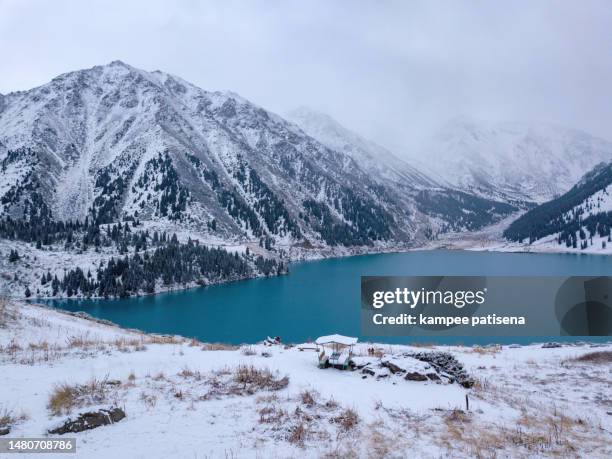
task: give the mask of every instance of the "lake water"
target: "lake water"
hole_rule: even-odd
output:
[[[438,250],[391,254],[379,254],[297,263],[290,265],[290,275],[264,279],[256,279],[146,297],[115,300],[53,300],[49,304],[71,311],[84,311],[96,317],[109,320],[122,326],[153,332],[194,337],[206,342],[247,343],[259,341],[268,336],[281,336],[284,342],[301,342],[331,333],[360,336],[360,275],[475,275],[558,276],[580,275],[589,276],[612,275],[612,257],[592,255],[505,253]],[[443,343],[475,344],[541,341],[547,338],[444,338]],[[400,342],[417,342],[420,338],[366,338],[371,341]]]

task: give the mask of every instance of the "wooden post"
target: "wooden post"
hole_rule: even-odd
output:
[[[465,396],[466,406],[466,411],[469,411],[469,398],[467,392]]]

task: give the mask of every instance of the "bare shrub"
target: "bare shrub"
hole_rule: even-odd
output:
[[[278,402],[278,398],[277,394],[273,393],[271,394],[264,395],[257,397],[256,402],[256,403],[260,404],[267,403],[269,404]]]
[[[311,407],[317,404],[316,399],[318,395],[316,392],[307,390],[305,390],[300,393],[300,399],[303,405],[310,407]]]
[[[155,381],[162,381],[167,380],[165,373],[162,371],[154,375],[152,378]]]
[[[360,421],[359,416],[355,410],[348,408],[341,412],[338,416],[332,418],[331,421],[339,425],[343,430],[347,431],[352,429],[357,426]]]
[[[330,399],[326,401],[324,405],[326,409],[332,410],[336,409],[339,406],[335,399],[331,398]]]
[[[308,427],[303,423],[298,424],[294,426],[293,425],[286,440],[290,443],[295,444],[303,446],[306,439],[308,435]]]
[[[147,407],[152,408],[156,405],[157,399],[157,398],[154,394],[150,394],[146,392],[142,391],[139,397],[139,398]]]
[[[191,370],[190,368],[185,366],[177,375],[185,379],[189,379],[194,378],[192,379],[200,380],[202,377],[201,373],[198,371]]]
[[[445,416],[445,420],[449,422],[459,422],[463,423],[467,422],[471,422],[471,419],[469,415],[464,411],[460,409],[453,409]]]
[[[265,424],[280,424],[284,422],[289,416],[286,410],[273,405],[262,407],[258,412],[260,416],[259,422]]]

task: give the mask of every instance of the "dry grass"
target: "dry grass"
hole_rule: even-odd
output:
[[[0,296],[0,328],[4,328],[8,326],[9,323],[16,319],[16,313],[9,308],[9,301],[7,297]]]
[[[157,400],[157,396],[153,394],[150,394],[144,391],[142,391],[139,397],[140,401],[144,403],[148,408],[152,408],[156,406]]]
[[[257,355],[257,353],[253,346],[243,346],[241,349],[241,354],[247,356],[253,356]]]
[[[300,399],[302,404],[308,407],[312,407],[316,405],[317,401],[318,395],[319,394],[314,391],[305,390],[300,393]]]
[[[258,412],[260,416],[259,422],[263,424],[281,424],[290,417],[287,411],[275,405],[271,405],[261,408]]]
[[[185,366],[177,375],[185,379],[193,379],[200,380],[202,379],[202,375],[199,371],[195,371]]]
[[[263,389],[276,391],[287,387],[289,381],[288,377],[278,378],[267,368],[259,369],[253,366],[240,365],[235,369],[233,378],[235,382],[242,385],[246,388],[263,390]]]
[[[568,416],[554,409],[550,411],[543,408],[528,411],[528,407],[524,406],[520,417],[514,423],[481,423],[469,413],[459,410],[448,411],[443,417],[445,429],[437,440],[450,451],[462,451],[469,456],[479,458],[504,456],[502,450],[520,456],[577,456],[577,451],[588,443],[594,447],[602,443],[601,436],[597,434],[596,428],[583,419]]]
[[[485,347],[479,346],[474,346],[470,348],[468,348],[467,352],[470,353],[481,355],[495,355],[502,351],[502,346],[496,345],[493,346],[489,346]]]
[[[151,344],[181,344],[185,339],[180,337],[169,335],[160,335],[152,334],[148,336],[147,342]]]
[[[357,426],[360,421],[360,417],[355,410],[348,408],[343,410],[339,415],[331,419],[332,422],[338,424],[343,430],[347,431],[351,430]]]
[[[202,345],[201,350],[204,351],[230,351],[237,350],[238,346],[220,343],[206,343]]]
[[[16,414],[11,410],[4,408],[0,410],[0,428],[5,428],[10,427],[17,423],[28,419],[28,416],[24,413]]]
[[[304,442],[307,438],[309,433],[307,425],[304,423],[299,424],[292,427],[286,441],[290,443],[295,444],[302,446],[304,445]]]
[[[585,363],[604,364],[608,364],[612,363],[612,351],[598,351],[596,352],[591,352],[572,359],[570,360],[574,362]]]
[[[53,415],[69,414],[73,409],[80,406],[104,403],[108,401],[110,386],[115,386],[116,383],[107,379],[100,379],[92,378],[90,381],[84,384],[71,385],[66,383],[56,385],[50,395],[47,407]]]

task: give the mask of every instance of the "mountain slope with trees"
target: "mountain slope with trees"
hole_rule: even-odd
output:
[[[562,196],[541,205],[529,211],[512,223],[504,232],[504,237],[512,241],[532,243],[550,235],[554,235],[558,244],[571,248],[578,248],[585,249],[593,244],[593,237],[604,246],[609,242],[612,225],[612,162],[600,164],[582,178],[578,183]]]

